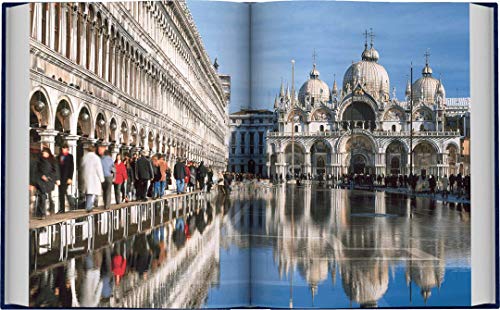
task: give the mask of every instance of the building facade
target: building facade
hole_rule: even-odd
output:
[[[57,153],[61,143],[67,143],[79,164],[87,145],[99,140],[108,145],[113,154],[143,150],[153,153],[160,152],[166,154],[169,165],[173,166],[177,158],[203,161],[217,170],[225,169],[227,162],[228,107],[230,87],[230,79],[226,78],[224,87],[216,70],[210,61],[190,13],[184,1],[88,3],[31,3],[31,49],[30,140],[32,148],[47,146]]]
[[[420,76],[411,86],[408,80],[404,100],[397,100],[394,88],[391,93],[389,74],[379,62],[379,54],[371,41],[370,47],[367,41],[360,61],[352,64],[346,71],[340,88],[335,80],[331,89],[321,78],[315,62],[308,80],[301,86],[298,95],[282,84],[274,103],[276,130],[269,133],[267,140],[268,157],[267,162],[269,173],[273,175],[279,174],[304,173],[313,175],[330,174],[336,176],[352,173],[387,175],[410,173],[410,150],[413,150],[413,173],[426,173],[440,176],[459,173],[470,174],[468,153],[470,98],[447,98],[443,82],[433,76],[428,53]]]
[[[242,110],[238,112],[230,114],[230,131],[228,171],[232,172],[257,174],[263,177],[268,177],[266,162],[267,147],[266,138],[269,132],[273,130],[273,112],[268,110]]]

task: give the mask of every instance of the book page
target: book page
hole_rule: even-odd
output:
[[[259,192],[266,208],[253,213],[263,217],[264,227],[255,230],[252,241],[252,306],[314,308],[360,307],[471,306],[471,178],[477,177],[471,169],[470,133],[476,129],[470,126],[470,107],[475,103],[471,102],[469,84],[469,12],[467,3],[380,3],[372,2],[286,1],[253,4],[252,10],[252,102],[254,111],[265,109],[274,113],[273,126],[267,136],[267,164],[272,190]]]

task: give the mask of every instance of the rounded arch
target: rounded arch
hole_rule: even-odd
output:
[[[47,92],[42,86],[36,86],[32,91],[30,95],[30,127],[37,128],[48,128],[51,124],[52,114],[52,106]]]
[[[54,120],[53,128],[58,131],[63,132],[70,132],[72,126],[71,122],[73,111],[70,102],[65,98],[61,98],[58,102],[55,115]]]
[[[292,143],[292,142],[288,143],[284,148],[285,160],[287,165],[287,169],[286,174],[299,173],[299,174],[305,172],[305,161],[306,147],[301,142],[297,142]],[[292,149],[293,151],[293,166],[292,163]]]
[[[427,175],[432,174],[436,175],[437,169],[438,159],[437,154],[438,156],[439,148],[431,141],[426,140],[418,142],[413,150],[414,173],[419,174],[425,174]]]
[[[303,122],[307,120],[307,116],[305,112],[303,110],[296,108],[295,108],[288,113],[287,118],[287,122],[292,122],[292,118],[296,117],[295,118],[294,121],[297,122]]]
[[[345,105],[341,112],[341,119],[348,122],[352,124],[351,127],[357,127],[375,129],[376,125],[376,111],[369,102],[363,101],[353,101],[349,104]]]
[[[130,140],[130,145],[134,146],[138,146],[138,130],[135,124],[133,124],[130,129],[130,135],[129,142]]]
[[[315,109],[311,112],[311,120],[314,121],[329,121],[333,119],[333,116],[331,112],[326,108],[322,106]]]
[[[408,152],[409,148],[406,143],[399,139],[392,139],[387,145],[385,149],[386,167],[386,175],[393,175],[406,174],[406,169],[408,161]]]
[[[115,117],[112,117],[109,123],[109,130],[108,141],[113,142],[117,142],[119,139],[118,133],[119,133],[117,120],[116,121]]]
[[[354,134],[347,132],[346,132],[337,140],[334,146],[334,151],[342,153],[343,152],[347,152],[347,143],[352,139],[357,137],[361,137],[369,142],[370,147],[373,152],[377,151],[378,145],[374,138],[370,135],[368,135],[364,133],[358,133]]]
[[[325,174],[329,173],[330,171],[331,160],[331,156],[333,148],[329,141],[325,139],[318,139],[311,145],[310,150],[310,157],[311,161],[312,173],[316,175]]]
[[[452,141],[452,142],[447,143],[445,149],[447,153],[446,155],[446,159],[448,166],[448,173],[451,174],[456,174],[460,172],[459,157],[460,153],[459,151],[460,149],[456,143]]]
[[[122,121],[120,127],[120,132],[119,143],[125,145],[129,145],[131,144],[130,137],[129,129],[127,121],[125,119],[123,120]]]
[[[154,147],[154,131],[152,130],[151,129],[148,133],[147,137],[148,145],[149,150],[152,151]]]
[[[76,134],[85,137],[90,137],[92,132],[93,127],[92,122],[92,115],[89,107],[85,105],[82,105],[78,113],[78,117],[76,123]]]
[[[140,147],[144,147],[144,141],[146,137],[146,132],[143,126],[142,129],[141,127],[139,131],[138,142],[138,146]]]
[[[95,119],[94,135],[96,139],[104,141],[108,140],[107,139],[107,132],[106,123],[107,125],[106,117],[104,112],[98,112]]]

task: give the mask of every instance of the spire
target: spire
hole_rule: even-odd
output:
[[[281,80],[280,91],[279,95],[280,97],[284,97],[285,95],[283,81],[283,77]]]
[[[336,76],[334,73],[334,82],[332,88],[332,92],[333,96],[337,96],[338,94],[338,89],[336,80]]]
[[[219,66],[217,56],[214,60],[214,62],[213,66],[216,72],[218,71]]]
[[[285,97],[286,99],[290,99],[291,98],[290,95],[290,90],[288,84],[287,84],[286,88],[286,92]]]
[[[279,108],[279,102],[278,95],[276,95],[275,98],[274,104],[274,108],[277,109]]]
[[[424,54],[425,60],[425,66],[423,70],[422,71],[422,75],[425,76],[432,76],[432,72],[433,72],[430,66],[430,62],[429,60],[431,55],[429,50],[428,48]]]
[[[409,79],[407,82],[405,94],[408,98],[409,97],[411,93],[411,87]]]

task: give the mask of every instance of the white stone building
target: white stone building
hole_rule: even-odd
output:
[[[243,109],[240,111],[230,114],[230,131],[228,171],[232,172],[257,174],[264,177],[268,177],[266,162],[267,147],[266,138],[269,132],[273,130],[274,125],[273,121],[274,113],[268,110],[253,110]]]
[[[336,176],[349,173],[382,174],[408,174],[410,170],[410,149],[413,149],[413,172],[420,174],[424,169],[427,174],[442,175],[461,172],[468,174],[468,154],[463,153],[465,141],[468,149],[469,130],[461,130],[468,127],[470,98],[447,98],[442,80],[434,78],[427,53],[426,62],[421,75],[411,86],[407,84],[405,100],[399,101],[396,97],[394,88],[391,95],[389,75],[385,69],[379,62],[379,54],[371,41],[370,47],[365,41],[365,48],[361,56],[361,60],[349,66],[345,73],[341,87],[334,81],[331,91],[327,83],[321,80],[319,70],[314,62],[309,78],[301,87],[297,95],[282,84],[274,104],[276,128],[275,132],[270,132],[267,138],[268,162],[269,173],[273,175],[280,174],[285,175],[292,172],[316,175],[323,173],[330,173]],[[412,124],[410,120],[410,95],[413,99],[413,109]],[[294,141],[294,166],[292,170],[292,134]],[[451,126],[456,123],[457,116],[465,126]],[[410,124],[413,128],[413,134],[410,140]],[[461,104],[449,104],[457,101]]]
[[[78,164],[84,152],[85,145],[99,140],[108,144],[113,154],[141,150],[167,154],[168,163],[172,167],[178,157],[205,162],[216,170],[225,169],[227,162],[228,106],[229,100],[230,78],[224,77],[224,86],[216,70],[210,61],[192,17],[184,1],[135,1],[131,2],[83,3],[31,3],[31,32],[30,49],[31,53],[30,136],[32,148],[38,148],[42,145],[48,146],[57,153],[59,147],[64,141],[68,142]]]

